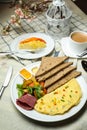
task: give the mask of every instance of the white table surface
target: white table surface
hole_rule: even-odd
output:
[[[5,90],[1,99],[0,100],[0,130],[87,130],[87,102],[80,112],[73,117],[64,121],[61,122],[51,123],[38,122],[30,119],[23,115],[16,109],[11,101],[10,92],[10,87],[13,79],[16,74],[23,66],[12,58],[9,58],[5,56],[4,57],[0,56],[0,86],[1,86],[4,80],[5,76],[5,74],[9,65],[12,65],[13,67],[13,73],[11,81],[9,85]],[[3,22],[9,18],[13,11],[13,9],[7,9],[9,8],[5,5],[3,5],[3,8],[1,5],[0,10],[0,21],[3,25]],[[87,19],[87,16],[79,9],[69,0],[66,0],[68,5],[69,5],[70,9],[74,11],[73,12],[81,16],[82,19]],[[84,78],[87,83],[87,74],[83,69],[81,65],[81,60],[71,59],[70,57],[70,61],[77,62],[77,69],[81,71]],[[23,64],[24,63],[27,65],[31,63],[31,61],[29,60],[23,60]]]

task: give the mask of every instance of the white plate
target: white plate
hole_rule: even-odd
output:
[[[19,53],[16,53],[17,56],[24,59],[33,59],[40,58],[49,54],[50,52],[51,54],[51,52],[54,48],[54,41],[50,36],[45,34],[46,33],[26,33],[28,34],[24,34],[16,38],[15,38],[10,47],[11,47],[12,51],[15,52],[15,51]],[[26,39],[26,38],[30,38],[31,37],[36,37],[41,38],[46,41],[46,48],[40,50],[34,53],[27,51],[23,51],[18,48],[18,45],[20,41]]]
[[[30,118],[38,121],[47,122],[52,122],[61,121],[73,116],[74,115],[81,110],[81,108],[85,105],[87,98],[87,85],[82,77],[83,76],[78,76],[80,77],[76,78],[79,83],[81,87],[82,93],[82,97],[80,103],[76,106],[69,110],[69,111],[62,115],[56,115],[52,116],[39,113],[37,111],[33,110],[28,111],[23,109],[19,106],[16,104],[16,100],[18,97],[16,86],[17,84],[21,84],[23,81],[23,80],[18,73],[17,75],[14,79],[11,87],[11,97],[12,101],[15,106],[21,113]],[[40,66],[40,62],[35,62],[37,63],[33,63],[26,67],[26,70],[27,68],[30,72],[32,68],[37,66],[38,67]]]
[[[75,53],[75,49],[74,51],[71,47],[70,49],[69,42],[69,38],[67,37],[63,38],[62,38],[60,42],[61,44],[62,49],[66,56],[68,56],[74,58],[79,58],[81,57],[76,56],[80,53],[76,52]],[[82,57],[80,58],[82,58],[87,58],[87,54],[86,56]]]

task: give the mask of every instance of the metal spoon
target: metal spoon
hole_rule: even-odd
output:
[[[79,57],[82,57],[86,55],[87,55],[87,50],[84,51],[80,54],[76,55]]]

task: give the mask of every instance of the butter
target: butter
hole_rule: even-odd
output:
[[[23,68],[20,72],[19,72],[22,77],[26,80],[29,80],[32,76],[32,74],[27,70]]]

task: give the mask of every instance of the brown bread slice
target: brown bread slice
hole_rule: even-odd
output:
[[[64,62],[66,63],[61,63],[61,64],[57,66],[53,69],[46,73],[38,77],[37,78],[38,81],[44,81],[55,74],[56,73],[69,66],[73,64],[73,62]]]
[[[43,57],[41,63],[40,67],[35,76],[36,77],[41,75],[44,74],[52,69],[63,62],[67,59],[69,58],[66,56],[62,56],[64,57]]]
[[[82,72],[79,72],[74,70],[72,71],[68,74],[59,80],[49,87],[47,89],[47,93],[49,93],[53,91],[59,87],[63,85],[73,78],[77,77],[82,74],[80,73]]]
[[[44,86],[46,88],[50,86],[50,85],[54,83],[60,79],[73,70],[75,70],[77,68],[73,66],[70,66],[64,69],[58,73],[57,73],[46,80]]]

